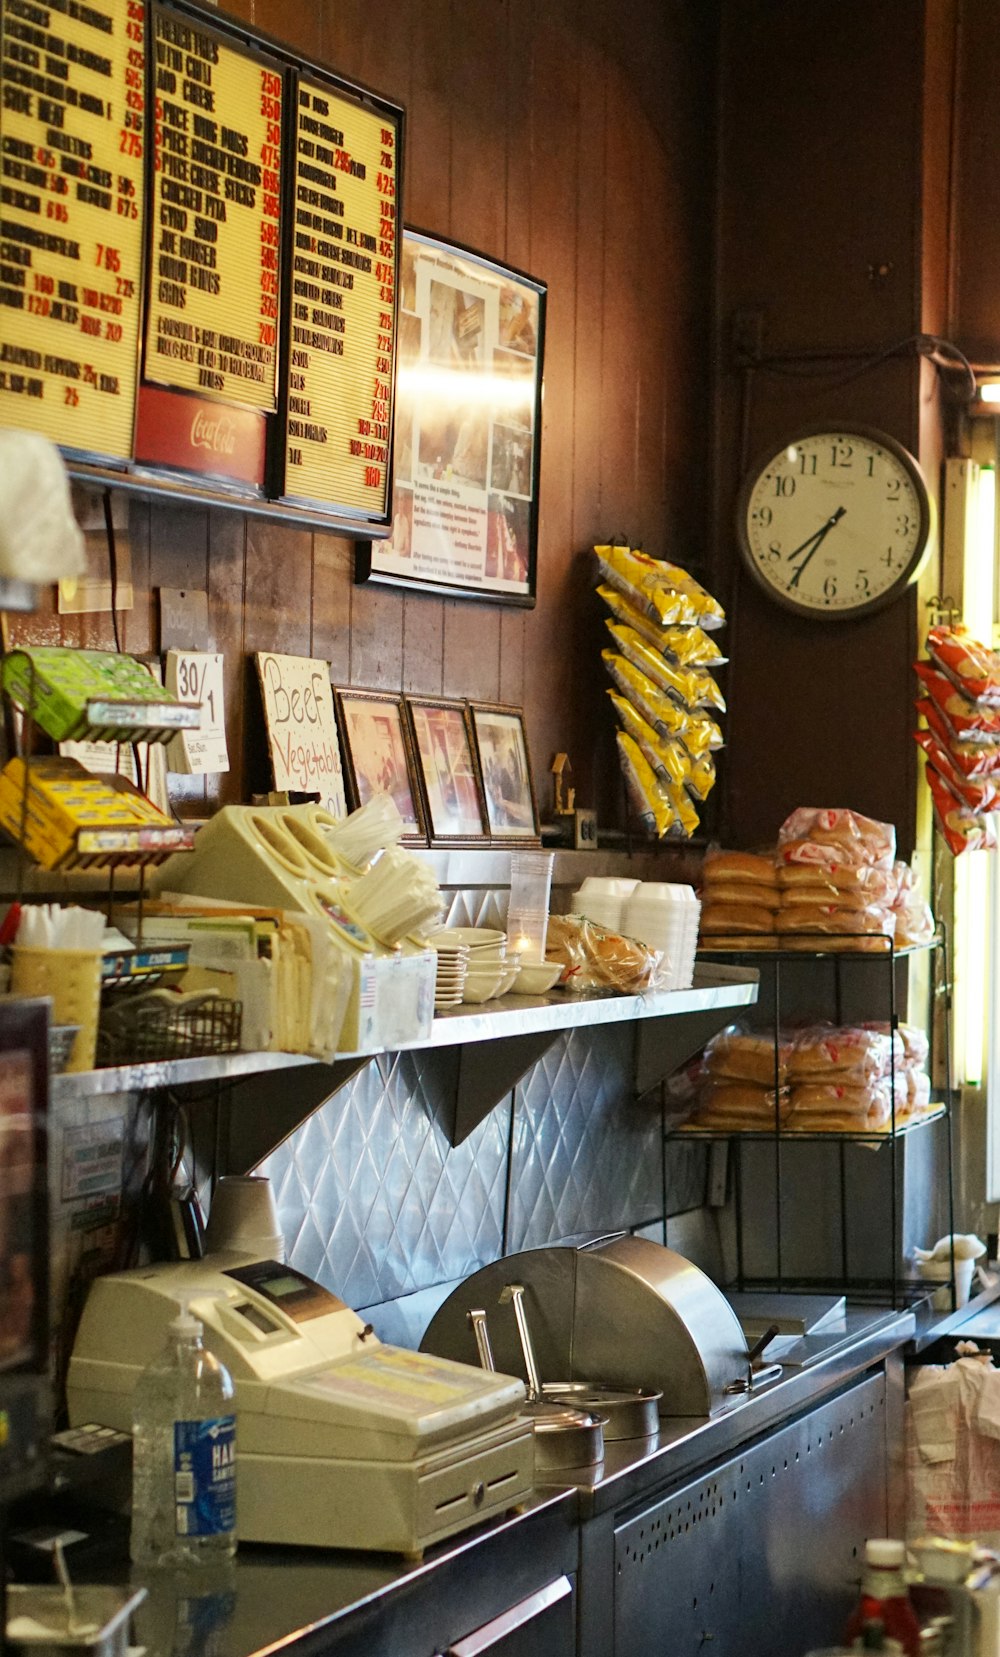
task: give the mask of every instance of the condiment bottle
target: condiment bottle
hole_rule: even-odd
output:
[[[883,1631],[882,1650],[904,1653],[906,1657],[920,1657],[921,1647],[920,1626],[911,1602],[904,1573],[905,1547],[904,1542],[888,1539],[869,1539],[865,1545],[865,1565],[859,1602],[850,1616],[845,1632],[845,1644],[862,1646],[867,1625],[880,1622]]]

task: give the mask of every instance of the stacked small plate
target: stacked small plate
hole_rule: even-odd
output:
[[[452,942],[446,932],[436,934],[428,940],[429,945],[436,950],[437,962],[434,1008],[438,1011],[461,1004],[464,990],[469,959],[469,950],[467,945]]]
[[[505,932],[486,928],[456,927],[442,929],[429,935],[427,942],[440,953],[443,945],[446,949],[463,948],[467,954],[467,967],[460,1000],[465,1003],[485,1002],[505,993],[513,986],[519,963],[507,960],[507,938]]]

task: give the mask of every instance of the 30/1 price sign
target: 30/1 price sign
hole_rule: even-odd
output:
[[[179,773],[192,774],[228,772],[229,762],[225,730],[225,716],[222,653],[171,650],[167,653],[165,681],[166,689],[181,701],[198,703],[201,708],[201,723],[198,730],[181,732],[171,739],[168,750],[168,769]]]

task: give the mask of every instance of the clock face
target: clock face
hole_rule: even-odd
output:
[[[932,507],[917,462],[894,440],[878,432],[855,428],[830,427],[802,432],[752,467],[742,486],[737,508],[737,527],[742,555],[755,579],[777,601],[793,611],[820,619],[842,619],[877,609],[899,594],[916,577],[929,543]]]

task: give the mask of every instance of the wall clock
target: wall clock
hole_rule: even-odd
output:
[[[849,424],[807,427],[757,460],[744,477],[737,504],[737,531],[742,557],[755,580],[771,598],[793,612],[821,620],[840,620],[869,613],[891,602],[916,578],[930,546],[933,518],[931,499],[917,461],[896,440],[879,431]]]

